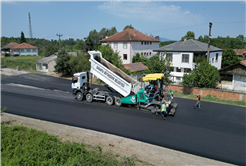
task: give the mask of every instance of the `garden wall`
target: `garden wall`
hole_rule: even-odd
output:
[[[178,85],[169,85],[168,84],[167,89],[172,89],[172,91],[183,92],[181,93],[188,94],[192,94],[197,95],[199,93],[204,97],[206,97],[208,95],[215,96],[216,98],[228,100],[237,101],[242,101],[246,102],[246,94],[244,93],[229,91],[222,90],[218,89],[202,88],[188,88]]]

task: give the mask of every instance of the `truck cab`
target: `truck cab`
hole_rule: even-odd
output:
[[[90,88],[89,83],[89,72],[81,72],[79,73],[75,73],[73,77],[72,78],[72,82],[71,86],[73,94],[77,96],[78,98],[77,94],[78,92],[82,93],[83,96],[86,90],[87,92]],[[80,97],[82,97],[81,99],[82,101],[82,98],[84,97],[80,96],[79,97],[80,100]]]

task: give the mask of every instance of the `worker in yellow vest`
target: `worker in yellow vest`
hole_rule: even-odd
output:
[[[161,111],[162,119],[165,120],[165,116],[167,115],[167,108],[168,106],[164,103],[166,102],[162,102]]]

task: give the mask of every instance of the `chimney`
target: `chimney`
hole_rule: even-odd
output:
[[[108,36],[104,37],[107,38],[108,38]]]
[[[147,37],[148,36],[146,32],[145,36]]]
[[[134,33],[135,38],[136,37],[136,33]]]
[[[184,41],[188,40],[186,38],[186,37],[184,37]]]

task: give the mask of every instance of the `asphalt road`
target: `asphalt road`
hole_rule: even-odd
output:
[[[173,117],[167,117],[165,121],[147,111],[139,111],[134,108],[108,106],[104,103],[92,102],[94,103],[78,102],[73,99],[62,100],[54,98],[39,97],[34,95],[21,94],[16,92],[9,92],[2,88],[2,94],[1,101],[3,106],[7,106],[7,112],[20,115],[80,127],[108,133],[125,137],[157,145],[197,155],[238,165],[246,165],[245,157],[246,153],[245,149],[246,145],[246,124],[245,107],[240,107],[206,102],[202,102],[202,109],[193,109],[194,100],[175,98],[175,100],[179,105],[176,115]],[[2,84],[13,83],[23,84],[45,88],[53,87],[60,90],[71,91],[70,87],[71,81],[42,75],[39,77],[36,73],[33,80],[32,74],[27,76],[20,76],[16,78],[8,77],[2,78]]]

